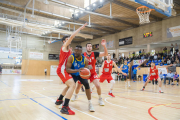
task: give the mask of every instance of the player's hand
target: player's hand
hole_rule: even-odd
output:
[[[81,28],[81,30],[85,28],[86,25],[87,27],[87,22],[82,26],[81,26],[80,30]]]
[[[127,74],[122,72],[123,75],[126,76],[127,76]]]
[[[101,44],[102,46],[106,46],[106,40],[104,39],[102,39]]]
[[[88,65],[88,69],[91,70],[92,68],[92,66],[90,65]]]

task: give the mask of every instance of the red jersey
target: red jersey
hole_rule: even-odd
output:
[[[104,61],[104,65],[103,69],[102,74],[109,75],[111,74],[113,66],[113,62],[112,59],[109,63],[107,60]]]
[[[96,73],[95,69],[96,59],[93,51],[90,56],[91,57],[88,56],[86,52],[84,52],[84,56],[87,58],[89,63],[87,64],[92,66],[92,69],[90,70],[91,74]]]
[[[153,69],[150,67],[150,76],[158,76],[158,69],[156,67],[155,65]]]
[[[71,51],[70,50],[67,52],[65,52],[62,50],[63,46],[60,51],[59,62],[59,64],[57,70],[57,74],[62,73],[63,74],[65,70],[67,62],[68,57],[71,55]]]

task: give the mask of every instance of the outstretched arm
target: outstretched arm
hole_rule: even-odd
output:
[[[117,69],[119,73],[121,73],[126,76],[127,74],[123,72],[122,71],[120,68],[119,69],[113,60],[113,66]]]
[[[80,71],[81,70],[75,69],[71,69],[73,60],[73,57],[71,56],[69,56],[67,62],[66,67],[66,71],[69,73],[75,73]]]
[[[101,44],[104,48],[104,52],[100,52],[99,57],[107,56],[108,54],[108,52],[106,46],[106,40],[103,39],[101,42]]]
[[[73,33],[72,34],[68,40],[69,41],[65,41],[67,42],[63,45],[64,49],[68,48],[66,47],[69,46],[74,37],[75,37],[80,30],[84,29],[87,24],[86,22],[84,25],[79,28]]]

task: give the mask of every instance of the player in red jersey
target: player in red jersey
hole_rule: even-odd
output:
[[[108,54],[107,58],[108,59],[103,62],[101,71],[102,73],[100,77],[100,83],[103,83],[106,79],[108,83],[111,83],[110,91],[109,91],[108,95],[112,96],[110,97],[115,97],[112,93],[113,87],[115,83],[115,82],[112,76],[111,75],[113,66],[117,69],[119,73],[121,73],[126,76],[126,73],[123,73],[120,68],[118,68],[114,61],[111,60],[111,54]]]
[[[166,67],[166,68],[170,66],[171,66],[173,65],[165,66],[155,66],[155,62],[154,64],[152,61],[151,66],[149,70],[149,76],[146,78],[148,78],[143,87],[141,90],[142,91],[144,91],[145,88],[150,81],[154,80],[158,80],[159,86],[159,92],[162,93],[164,92],[161,90],[162,83],[160,78],[158,74],[158,68],[162,68]]]
[[[107,56],[108,54],[108,52],[106,46],[106,40],[103,39],[101,42],[101,44],[104,48],[104,52],[92,52],[92,45],[91,43],[87,43],[86,46],[87,52],[84,53],[84,55],[88,60],[89,62],[88,66],[89,64],[88,68],[89,67],[91,74],[91,75],[89,79],[90,79],[90,82],[94,82],[92,83],[96,86],[98,95],[99,97],[99,104],[100,106],[104,106],[104,103],[101,96],[101,89],[98,76],[95,70],[96,58],[99,57]],[[76,86],[75,94],[71,100],[74,101],[77,99],[77,94],[78,94],[80,89],[81,89],[82,84],[78,82],[79,83],[77,87]]]
[[[57,105],[61,105],[63,102],[63,98],[66,94],[66,97],[64,103],[60,112],[64,114],[73,115],[76,113],[69,108],[69,102],[73,94],[75,87],[75,83],[72,77],[69,73],[66,72],[66,69],[65,65],[66,67],[68,57],[70,56],[72,51],[69,45],[71,44],[71,42],[76,35],[80,30],[84,29],[87,24],[87,23],[85,24],[75,31],[70,37],[68,36],[64,36],[62,39],[63,45],[60,51],[59,64],[57,69],[57,73],[60,78],[63,82],[64,84],[65,82],[66,86],[57,100],[56,100],[55,104]]]

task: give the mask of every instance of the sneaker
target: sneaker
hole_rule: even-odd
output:
[[[172,81],[171,85],[175,85]]]
[[[165,93],[161,90],[159,90],[159,93]]]
[[[73,103],[77,98],[78,100],[78,95],[74,95],[72,99],[71,100]]]
[[[171,85],[169,84],[171,83],[167,84],[167,85]]]
[[[144,91],[144,88],[142,88],[141,91]]]
[[[57,99],[55,103],[57,105],[61,105],[63,102],[63,100],[59,100]]]
[[[108,95],[112,97],[116,97],[111,93],[109,91]]]
[[[75,112],[70,109],[69,106],[63,106],[61,110],[59,111],[63,114],[72,115],[75,115]]]
[[[101,97],[99,100],[99,104],[100,106],[104,106],[104,103]]]
[[[95,110],[92,104],[93,103],[89,103],[89,111],[91,112],[95,112]]]

